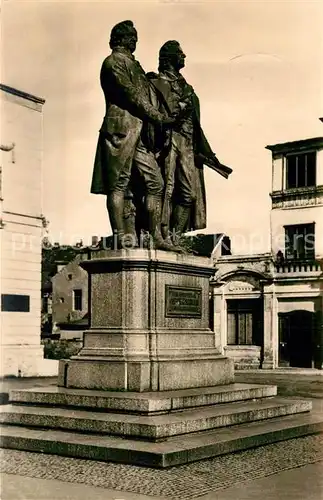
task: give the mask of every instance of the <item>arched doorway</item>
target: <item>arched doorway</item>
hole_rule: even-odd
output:
[[[313,344],[315,343],[315,334],[316,328],[315,313],[303,310],[298,310],[290,312],[284,313],[279,313],[279,366],[301,367],[306,368],[311,368],[314,354]]]

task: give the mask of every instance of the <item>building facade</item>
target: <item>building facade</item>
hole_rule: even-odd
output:
[[[243,256],[222,256],[215,260],[217,270],[212,284],[214,305],[214,331],[222,350],[234,358],[236,368],[272,368],[283,367],[322,368],[323,354],[323,328],[322,324],[323,294],[323,138],[309,139],[266,146],[272,152],[271,233],[271,250],[268,254]]]
[[[0,240],[0,277],[1,299],[0,325],[1,329],[1,376],[32,376],[57,373],[57,363],[43,359],[43,348],[40,342],[41,304],[41,245],[44,221],[42,213],[42,156],[43,152],[42,135],[42,111],[44,100],[37,97],[4,85],[0,85],[1,107],[1,189]]]
[[[61,324],[72,324],[83,319],[88,312],[88,273],[79,265],[82,260],[87,257],[86,253],[81,253],[73,260],[67,264],[59,267],[57,272],[52,278],[52,316],[53,328],[56,329]]]

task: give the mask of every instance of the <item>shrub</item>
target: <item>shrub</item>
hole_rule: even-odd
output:
[[[63,359],[67,359],[74,355],[78,354],[78,353],[82,347],[82,342],[63,340],[56,340],[48,339],[43,342],[44,346],[44,357],[47,359],[57,359],[55,360]]]

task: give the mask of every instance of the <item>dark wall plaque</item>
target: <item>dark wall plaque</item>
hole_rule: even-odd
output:
[[[166,317],[174,317],[197,318],[202,317],[202,288],[198,287],[181,287],[166,285],[165,298],[166,302],[165,313]]]
[[[8,294],[1,294],[1,310],[7,312],[30,312],[30,298],[28,295]]]

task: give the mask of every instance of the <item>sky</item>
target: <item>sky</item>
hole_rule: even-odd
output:
[[[44,98],[44,160],[43,213],[50,222],[49,227],[51,238],[62,243],[72,243],[82,238],[85,243],[90,242],[90,236],[111,234],[103,196],[89,194],[98,133],[105,111],[104,100],[99,81],[101,63],[110,52],[109,43],[111,27],[121,20],[131,19],[137,28],[139,39],[135,55],[146,71],[156,71],[159,47],[168,39],[178,39],[187,57],[183,74],[199,96],[203,130],[221,162],[232,167],[234,172],[227,180],[205,167],[205,178],[207,193],[207,232],[224,232],[232,238],[234,252],[255,253],[269,250],[271,171],[271,153],[265,149],[266,145],[323,135],[322,124],[318,118],[323,115],[323,1],[317,1],[174,0],[108,1],[29,1],[3,0],[1,10],[1,79],[3,83]]]

